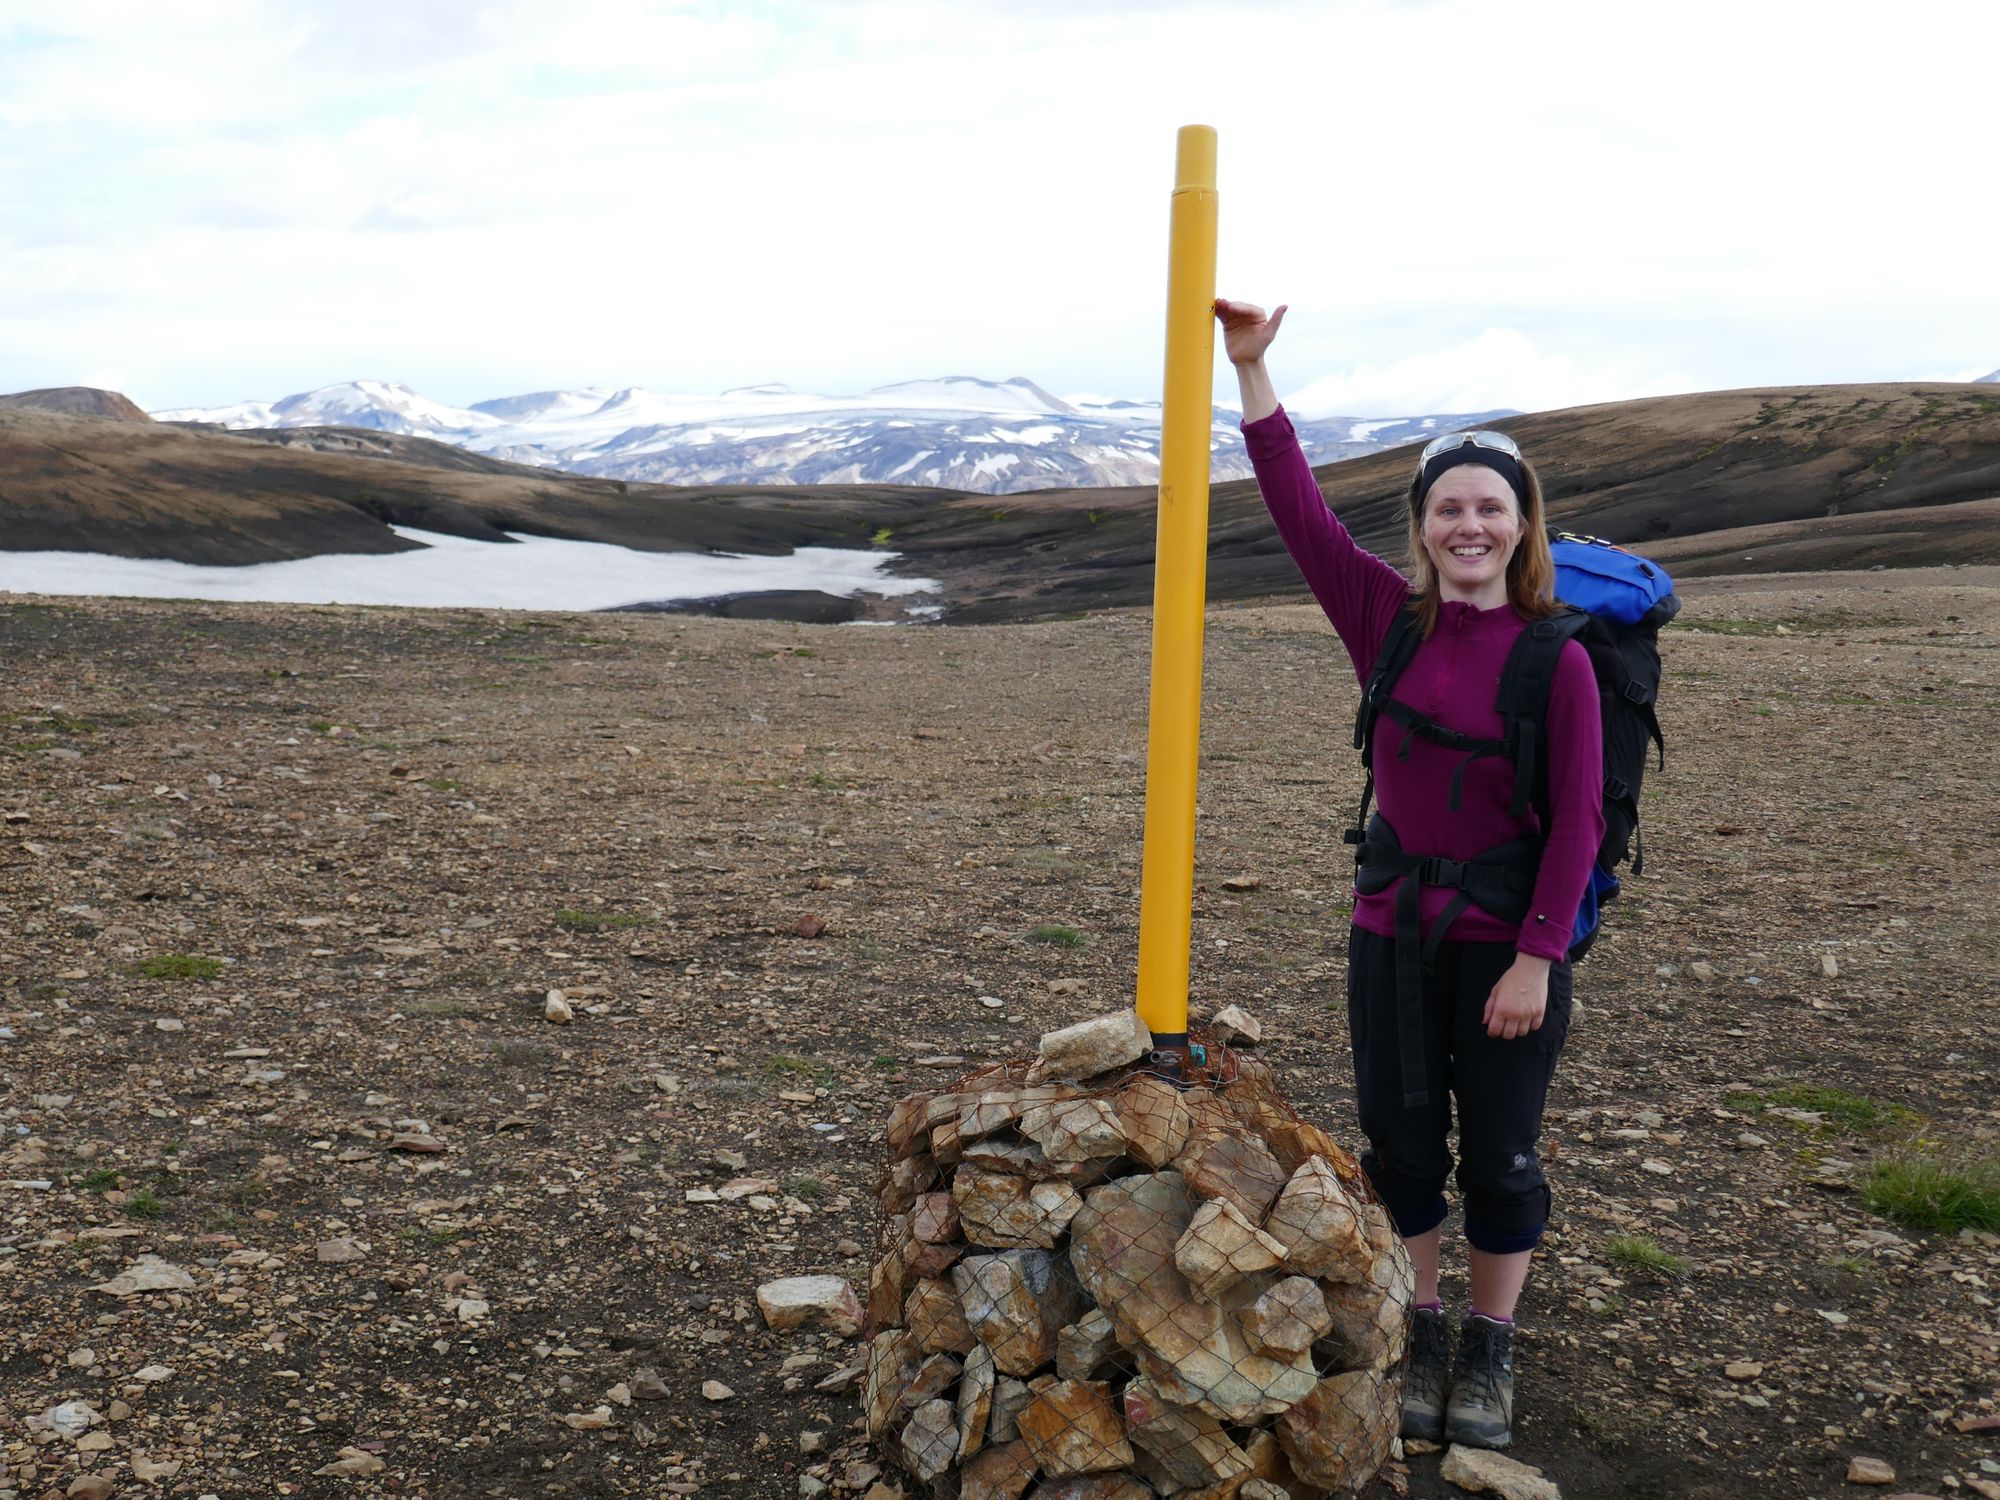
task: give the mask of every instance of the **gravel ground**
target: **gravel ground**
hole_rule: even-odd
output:
[[[0,1495],[796,1496],[802,1473],[858,1494],[873,1480],[857,1430],[853,1339],[763,1328],[753,1293],[769,1277],[830,1271],[864,1281],[880,1127],[895,1097],[979,1062],[1025,1054],[1043,1029],[1128,1003],[1135,951],[1148,623],[1139,613],[966,629],[9,598],[0,608],[8,687],[0,771]],[[1943,1151],[1996,1154],[1992,868],[1999,820],[2000,578],[1968,569],[1703,583],[1667,640],[1668,769],[1647,782],[1647,864],[1585,968],[1546,1136],[1559,1211],[1525,1307],[1518,1454],[1578,1496],[1833,1496],[1858,1455],[1892,1465],[1896,1489],[1934,1493],[2000,1481],[1998,1240],[1906,1231],[1868,1211],[1850,1179],[1913,1132]],[[1210,620],[1193,986],[1198,1011],[1238,1002],[1265,1021],[1265,1051],[1301,1111],[1353,1139],[1343,1026],[1344,822],[1358,793],[1351,673],[1315,610],[1290,604],[1217,610]],[[1415,1496],[1447,1494],[1432,1454],[1388,1477]],[[1644,1267],[1621,1236],[1649,1240],[1671,1263]],[[544,1019],[556,988],[574,1019]]]

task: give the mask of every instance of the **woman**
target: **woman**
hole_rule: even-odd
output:
[[[1398,613],[1413,611],[1422,637],[1393,691],[1396,732],[1375,734],[1371,762],[1385,839],[1437,870],[1528,839],[1532,888],[1524,918],[1511,922],[1418,875],[1360,882],[1351,926],[1348,1001],[1365,1172],[1394,1219],[1416,1269],[1415,1314],[1402,1429],[1403,1435],[1500,1448],[1512,1439],[1514,1310],[1548,1214],[1549,1192],[1536,1155],[1544,1098],[1570,1019],[1571,973],[1564,955],[1603,830],[1599,696],[1587,653],[1571,640],[1558,657],[1545,718],[1546,792],[1516,800],[1513,764],[1504,754],[1468,759],[1465,745],[1504,737],[1495,692],[1510,647],[1531,621],[1555,613],[1552,571],[1536,474],[1503,433],[1454,433],[1426,447],[1409,493],[1410,579],[1356,545],[1325,503],[1263,363],[1286,310],[1218,300],[1226,350],[1240,377],[1244,434],[1262,493],[1287,548],[1340,637],[1364,685]],[[1459,1107],[1458,1183],[1463,1201],[1471,1300],[1454,1355],[1438,1288],[1453,1096]],[[1402,1013],[1398,1014],[1397,893],[1412,878],[1420,887],[1403,912],[1418,918],[1431,960],[1420,969],[1406,951]]]

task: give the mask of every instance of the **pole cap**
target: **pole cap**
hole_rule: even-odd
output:
[[[1217,133],[1214,127],[1196,124],[1180,127],[1177,139],[1176,190],[1196,189],[1215,190],[1217,178]]]

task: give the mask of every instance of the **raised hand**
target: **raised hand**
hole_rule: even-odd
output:
[[[1283,304],[1267,315],[1263,308],[1251,303],[1217,299],[1214,305],[1216,317],[1222,326],[1225,351],[1232,364],[1241,366],[1260,362],[1278,332],[1288,308]]]

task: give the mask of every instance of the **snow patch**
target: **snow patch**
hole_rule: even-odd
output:
[[[784,557],[644,552],[606,544],[524,536],[507,543],[485,542],[396,526],[396,535],[423,544],[422,549],[391,554],[340,554],[241,566],[209,566],[77,552],[0,552],[0,590],[21,593],[269,602],[579,611],[770,590],[814,590],[845,597],[864,592],[892,597],[937,590],[936,581],[888,576],[882,571],[900,553],[809,546]]]

